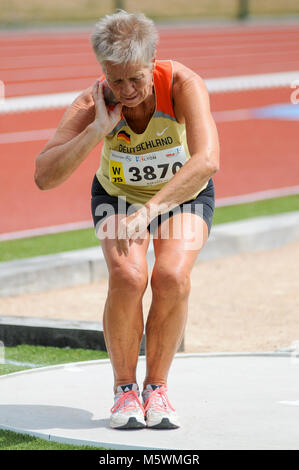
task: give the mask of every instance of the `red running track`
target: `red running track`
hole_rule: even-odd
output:
[[[181,29],[174,31],[168,28],[161,30],[158,58],[170,58],[180,61],[196,71],[204,78],[297,70],[299,55],[295,48],[299,38],[299,28],[255,28],[251,27],[213,30]],[[16,231],[82,221],[90,219],[90,183],[99,164],[100,146],[94,149],[86,160],[67,182],[54,190],[43,192],[36,188],[33,179],[35,157],[44,145],[45,141],[0,144],[1,159],[0,188],[0,233]],[[221,146],[221,170],[214,178],[217,198],[246,194],[265,190],[299,185],[298,144],[298,121],[264,120],[252,120],[217,123]],[[6,83],[6,96],[18,96],[79,90],[89,86],[98,75],[99,68],[92,54],[88,40],[88,34],[31,34],[0,35],[1,58],[0,79]],[[210,95],[212,111],[252,108],[264,105],[290,102],[291,89],[285,88],[214,94]],[[0,136],[4,133],[56,128],[64,109],[0,115]]]
[[[190,28],[160,29],[160,40],[157,52],[157,58],[178,60],[197,72],[204,78],[298,70],[299,54],[298,46],[299,40],[299,27],[248,27],[220,28],[211,30]],[[80,90],[88,86],[98,75],[100,71],[89,41],[89,33],[69,33],[42,34],[35,33],[0,35],[0,79],[6,83],[6,97]]]

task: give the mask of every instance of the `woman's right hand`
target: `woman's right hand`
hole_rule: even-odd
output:
[[[121,113],[122,105],[123,104],[119,103],[113,107],[107,107],[104,100],[103,87],[104,87],[103,83],[97,80],[92,88],[92,96],[94,101],[95,107],[95,118],[93,122],[89,125],[99,137],[100,140],[112,131],[117,124],[121,118]]]

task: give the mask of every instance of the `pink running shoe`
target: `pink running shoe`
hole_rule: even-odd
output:
[[[144,416],[144,412],[142,404],[139,399],[139,390],[138,385],[133,383],[134,384],[121,385],[117,387],[117,392],[114,398],[114,404],[111,410],[110,425],[112,428],[123,429],[134,429],[146,427]]]
[[[143,398],[147,427],[155,429],[174,429],[180,427],[179,419],[166,394],[167,390],[166,386],[160,385],[156,385],[148,384],[142,394]]]

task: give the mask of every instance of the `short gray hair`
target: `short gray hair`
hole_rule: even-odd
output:
[[[101,66],[106,61],[110,61],[117,64],[136,63],[149,66],[154,58],[158,39],[158,33],[153,21],[148,18],[142,13],[129,13],[123,10],[119,10],[118,12],[104,17],[97,22],[90,38],[94,52]]]

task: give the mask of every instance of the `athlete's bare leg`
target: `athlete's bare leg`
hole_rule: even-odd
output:
[[[109,273],[109,289],[104,311],[103,323],[105,340],[109,356],[112,364],[114,376],[114,389],[115,393],[118,385],[129,383],[136,383],[136,369],[144,325],[143,321],[142,300],[148,281],[148,267],[146,258],[146,254],[150,238],[148,231],[145,239],[138,242],[133,242],[130,247],[128,257],[119,254],[117,250],[115,239],[107,238],[101,241],[101,244],[106,261]]]
[[[159,228],[159,238],[154,239],[154,245],[156,260],[151,277],[152,301],[146,325],[146,360],[147,368],[144,387],[148,384],[166,384],[169,370],[174,356],[178,349],[183,338],[187,317],[190,286],[190,274],[199,252],[204,245],[208,237],[208,228],[206,222],[200,217],[194,214],[179,214],[169,218],[169,237],[162,238],[167,222],[163,222]],[[184,223],[184,234],[181,238],[177,239],[178,229]]]

